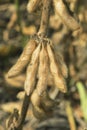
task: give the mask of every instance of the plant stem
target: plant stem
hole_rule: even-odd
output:
[[[8,121],[8,125],[7,123],[8,130],[22,130],[24,121],[25,121],[26,113],[27,115],[28,108],[30,101],[30,96],[28,96],[25,94],[24,98],[21,112],[20,116],[19,117],[18,111],[19,110],[15,109]]]
[[[38,32],[38,35],[40,35],[44,37],[46,35],[48,27],[49,19],[50,13],[50,9],[52,0],[44,0],[43,3],[43,7],[41,21],[40,28]]]
[[[20,7],[19,0],[15,0],[16,11],[17,17],[17,22],[20,29],[21,36],[22,34],[23,36],[22,29],[21,20]]]
[[[23,123],[24,123],[26,116],[29,105],[30,101],[30,96],[27,96],[25,93],[25,95],[22,107],[21,113],[19,119],[18,125],[17,125],[16,129],[19,130],[19,129],[22,130]]]

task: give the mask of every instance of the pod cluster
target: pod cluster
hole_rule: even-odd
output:
[[[27,45],[25,47],[20,57],[17,61],[15,65],[9,70],[8,74],[8,78],[16,77],[17,76],[21,74],[26,68],[26,76],[24,86],[24,88],[26,95],[31,97],[31,101],[34,115],[38,118],[42,118],[47,116],[47,114],[51,114],[50,111],[52,111],[55,107],[57,104],[54,97],[54,99],[51,98],[50,93],[54,92],[56,89],[58,93],[58,89],[59,90],[64,93],[68,91],[67,90],[65,79],[67,76],[67,68],[61,55],[56,50],[51,40],[46,38],[43,38],[37,35],[34,35],[29,41]]]

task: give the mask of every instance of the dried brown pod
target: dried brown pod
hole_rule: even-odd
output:
[[[29,0],[27,7],[28,12],[30,13],[34,12],[37,8],[41,0]]]
[[[19,87],[17,88],[23,87],[25,79],[25,74],[22,74],[12,78],[8,78],[7,74],[5,74],[4,77],[7,84],[13,87]]]
[[[32,105],[33,109],[33,113],[35,117],[39,119],[46,118],[46,114],[42,108],[41,107],[41,98],[38,94],[37,90],[34,90],[31,96],[31,102],[33,106]]]
[[[47,85],[53,87],[54,86],[54,82],[53,77],[51,73],[49,67],[48,69],[48,74],[47,81]]]
[[[49,69],[48,64],[48,56],[46,50],[46,46],[45,48],[44,43],[42,43],[42,48],[40,54],[39,63],[40,61],[39,66],[38,72],[39,70],[38,74],[39,78],[38,80],[37,87],[36,87],[39,95],[40,95],[46,90],[47,86],[47,82],[48,72],[48,67]]]
[[[58,65],[60,66],[58,66],[60,70],[60,71],[64,78],[67,78],[68,74],[68,70],[66,64],[65,65],[64,60],[62,56],[58,51],[53,48],[55,50],[53,51]]]
[[[24,87],[25,91],[27,95],[31,95],[29,94],[33,91],[36,81],[36,77],[38,68],[39,58],[40,49],[41,45],[39,44],[35,50],[32,55],[32,57],[27,69],[27,73]]]
[[[25,91],[21,91],[15,96],[20,100],[22,100],[23,99],[25,95]]]
[[[63,1],[64,0],[53,0],[55,9],[55,11],[60,17],[65,25],[71,29],[72,31],[76,30],[80,28],[80,26],[77,21],[74,17],[74,16],[71,15],[70,10],[69,12],[66,6]]]
[[[53,87],[54,85],[54,83],[52,75],[50,71],[50,69],[48,65],[48,71],[47,82],[47,86]],[[39,71],[38,69],[37,78],[38,80],[39,78]],[[49,61],[49,59],[47,60]],[[49,64],[49,62],[47,63]],[[39,67],[40,69],[40,66]]]
[[[21,109],[21,102],[19,101],[17,102],[9,102],[1,105],[1,109],[5,112],[8,113],[12,113],[15,107],[16,108],[20,111]]]
[[[54,86],[55,87],[51,87],[49,93],[50,98],[54,100],[55,100],[55,99],[57,96],[59,92],[58,88]]]
[[[47,49],[50,62],[50,70],[52,74],[54,81],[55,86],[58,87],[58,88],[60,91],[65,93],[67,90],[64,78],[63,77],[60,72],[59,67],[58,69],[58,64],[57,63],[53,52],[50,44],[47,44]]]
[[[47,111],[53,110],[57,104],[58,103],[54,100],[49,97],[51,96],[49,96],[47,91],[46,91],[42,94],[41,99],[41,103],[44,110]]]
[[[18,75],[22,72],[29,62],[31,58],[31,56],[36,47],[37,44],[35,40],[30,40],[24,49],[24,50],[21,55],[20,57],[14,66],[9,70],[8,75],[9,78],[13,77]]]

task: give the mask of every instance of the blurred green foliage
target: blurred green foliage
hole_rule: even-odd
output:
[[[87,95],[85,87],[82,83],[83,82],[77,82],[77,84],[76,85],[80,96],[81,106],[83,114],[85,121],[87,121]]]

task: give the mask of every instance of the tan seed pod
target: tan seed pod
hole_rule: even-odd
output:
[[[48,71],[47,82],[47,86],[53,87],[54,85],[54,83],[52,75],[50,71],[50,68],[48,66]],[[38,70],[37,79],[39,79],[39,72]],[[49,61],[49,59],[47,60]],[[49,64],[49,62],[47,63]],[[40,67],[39,66],[39,68],[40,68]]]
[[[46,91],[45,91],[41,97],[41,101],[42,107],[43,107],[45,111],[53,110],[57,104],[57,102],[56,101],[51,99]]]
[[[36,77],[38,68],[39,58],[40,49],[41,45],[39,44],[35,50],[32,55],[31,61],[28,66],[27,71],[27,73],[24,87],[25,91],[27,95],[31,95],[29,94],[33,91],[36,81]]]
[[[31,96],[31,102],[33,106],[33,113],[35,117],[39,119],[44,118],[46,117],[46,113],[44,111],[41,107],[40,104],[41,106],[41,101],[40,97],[37,92],[37,90],[34,90]]]
[[[55,87],[51,87],[49,93],[50,98],[54,100],[58,94],[59,92],[58,88],[54,86]]]
[[[33,112],[33,113],[36,118],[42,120],[40,119],[45,119],[47,117],[45,112],[44,111],[44,110],[37,106],[32,106]]]
[[[32,40],[30,40],[24,49],[24,50],[21,55],[19,59],[17,61],[15,65],[9,70],[8,74],[7,74],[9,78],[13,77],[18,75],[22,72],[29,62],[31,58],[31,56],[36,47],[37,44],[36,41]]]
[[[20,91],[16,96],[19,100],[23,100],[23,99],[25,95],[25,91]]]
[[[51,73],[51,72],[48,73],[47,84],[48,86],[53,87],[54,86],[54,82],[53,77]]]
[[[48,72],[47,82],[47,86],[52,87],[54,86],[54,82],[53,77],[50,71],[50,67],[48,66]],[[50,64],[48,53],[47,53],[48,59],[48,65]],[[46,51],[47,51],[47,47],[46,46]]]
[[[61,72],[64,78],[67,78],[68,76],[68,71],[67,67],[64,62],[62,55],[57,52],[57,50],[54,50],[54,54],[58,65],[59,65],[60,72]]]
[[[62,78],[62,74],[61,76],[60,74],[57,63],[56,61],[52,50],[50,44],[47,44],[47,49],[50,62],[50,68],[54,81],[55,86],[58,87],[58,88],[60,91],[65,93],[67,91],[65,81],[63,77]]]
[[[72,16],[63,2],[63,0],[53,0],[56,13],[59,15],[65,25],[66,24],[72,31],[76,30],[80,28],[80,26],[74,17]]]
[[[28,12],[30,13],[34,12],[37,8],[41,0],[29,0],[27,7]]]
[[[44,48],[44,43],[42,43],[42,48],[40,54],[40,56],[39,61],[40,59],[39,63],[40,62],[38,71],[40,72],[38,72],[39,76],[38,82],[36,87],[39,95],[40,95],[46,90],[47,86],[47,82],[48,72],[48,67],[49,69],[48,64],[48,56],[46,50],[45,46]]]
[[[25,79],[25,74],[22,74],[12,78],[8,78],[7,74],[4,76],[5,78],[6,83],[13,87],[18,87],[16,88],[23,87]]]

